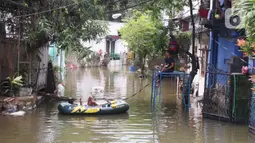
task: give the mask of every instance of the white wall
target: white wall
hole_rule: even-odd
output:
[[[106,49],[106,40],[107,39],[103,38],[99,41],[95,41],[95,40],[88,42],[84,42],[82,43],[84,47],[91,47],[91,50],[96,52],[100,50],[101,49],[104,53]]]
[[[65,78],[65,52],[63,49],[62,52],[61,51],[57,57],[58,59],[58,66],[60,66],[62,70],[60,74],[61,76],[61,80],[64,80]]]
[[[204,76],[201,75],[201,69],[199,69],[196,76],[195,77],[193,81],[193,85],[199,84],[197,88],[198,88],[198,92],[199,96],[202,96],[204,91]],[[199,23],[200,20],[198,15],[195,15],[196,14],[198,13],[199,3],[200,3],[199,1],[195,1],[194,3],[193,1],[193,9],[194,7],[193,13],[195,16],[194,17],[196,32],[201,31],[197,28],[201,28],[201,25]],[[201,67],[201,62],[203,62],[201,57],[202,57],[202,53],[200,49],[205,48],[203,47],[208,46],[206,42],[202,43],[199,43],[199,39],[197,37],[195,40],[195,46],[197,46],[197,52],[196,54],[198,58],[199,56],[199,63]],[[178,14],[178,17],[185,18],[190,16],[190,11],[189,7],[185,6],[183,9],[183,11]],[[192,25],[190,21],[189,26],[189,30],[191,33],[192,29]],[[190,67],[192,66],[190,62],[189,64],[190,68],[189,68],[188,72],[190,72],[192,68]],[[192,52],[192,46],[190,46],[189,52],[193,53]],[[206,36],[206,38],[202,40],[204,41],[208,38]],[[204,60],[205,58],[205,57],[203,58]],[[209,39],[208,40],[209,42]]]
[[[101,39],[97,41],[83,42],[83,46],[86,47],[87,47],[91,46],[91,50],[97,52],[101,49],[104,53],[106,50],[106,41],[105,37],[108,35],[118,35],[118,31],[124,24],[125,23],[115,22],[108,22],[109,26],[108,24],[108,31],[106,35],[102,37],[101,38]],[[127,53],[127,47],[125,46],[125,42],[122,40],[120,39],[116,41],[115,46],[115,53],[118,53],[126,51]]]
[[[122,40],[120,39],[116,41],[115,46],[115,53],[120,53],[127,52],[127,48],[126,43]]]
[[[122,27],[123,27],[125,23],[117,22],[108,22],[109,26],[109,30],[107,35],[118,35],[118,30]]]
[[[190,16],[190,7],[188,6],[184,6],[182,11],[181,12],[177,14],[177,18],[183,17],[187,17]],[[197,14],[199,9],[200,3],[200,1],[194,1],[192,2],[193,6],[193,15]]]

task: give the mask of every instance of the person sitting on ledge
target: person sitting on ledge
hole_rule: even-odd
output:
[[[169,73],[174,71],[175,67],[175,62],[173,57],[171,57],[171,51],[167,50],[165,53],[165,60],[164,58],[165,62],[160,72],[165,72]],[[157,85],[158,87],[160,75],[158,75]]]
[[[162,69],[162,72],[173,72],[175,67],[175,62],[173,58],[172,58],[170,53],[171,53],[168,49],[165,53],[165,57],[166,55],[165,59],[165,63]]]

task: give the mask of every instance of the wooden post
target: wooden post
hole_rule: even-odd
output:
[[[32,55],[30,51],[29,53],[29,84],[33,83],[32,82]]]
[[[177,93],[176,93],[179,99],[179,77],[177,77]]]
[[[17,52],[18,59],[17,66],[17,73],[19,77],[20,64],[19,66],[20,62],[20,40],[21,28],[20,17],[19,17],[18,24],[19,28],[18,26],[18,37]],[[18,7],[18,16],[21,16],[20,15],[20,10]]]

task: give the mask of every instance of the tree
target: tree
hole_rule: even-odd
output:
[[[254,57],[255,55],[255,27],[255,8],[254,10],[255,4],[255,0],[241,0],[239,1],[238,1],[235,7],[236,11],[235,11],[237,15],[241,18],[241,22],[238,28],[241,30],[244,30],[241,28],[245,28],[245,30],[246,38],[244,38],[237,40],[237,44],[241,49],[243,53],[244,51],[244,55]],[[242,27],[243,26],[245,27]]]
[[[185,53],[191,58],[192,66],[192,70],[189,77],[190,83],[192,83],[194,78],[197,73],[198,67],[197,62],[198,64],[197,59],[195,56],[194,50],[195,46],[195,26],[193,14],[193,9],[192,0],[189,0],[188,2],[185,0],[175,0],[171,1],[167,0],[160,0],[156,2],[156,0],[151,3],[147,5],[144,6],[144,9],[153,11],[154,18],[155,17],[160,17],[162,13],[162,11],[165,11],[168,15],[170,19],[169,18],[168,25],[168,29],[170,34],[174,33],[175,29],[175,27],[174,23],[172,19],[174,19],[178,13],[185,5],[189,5],[190,9],[191,22],[192,26],[192,40],[191,38],[192,43],[191,44],[192,48],[192,52],[191,54],[187,48],[183,49],[180,49],[181,51]]]
[[[67,50],[71,50],[78,51],[82,49],[85,50],[81,44],[81,40],[86,41],[93,40],[105,34],[107,30],[106,24],[99,20],[103,20],[105,17],[105,5],[101,4],[99,0],[53,0],[16,0],[15,2],[11,0],[3,0],[0,5],[0,14],[2,18],[1,20],[7,25],[9,32],[20,36],[21,40],[25,40],[29,48],[33,50],[49,42],[53,42],[57,44],[61,48]]]
[[[246,34],[247,36],[251,37],[251,36],[255,37],[255,28],[254,30],[255,22],[255,8],[254,10],[255,4],[255,0],[238,0],[240,1],[236,1],[236,5],[232,7],[234,7],[236,11],[235,11],[237,15],[241,18],[241,22],[243,22],[238,26],[245,26],[243,27],[237,27],[240,28],[245,28]],[[244,25],[241,24],[243,23]]]
[[[189,82],[191,85],[193,81],[195,76],[196,76],[198,69],[199,68],[197,59],[194,52],[196,51],[194,51],[195,47],[195,24],[193,14],[193,5],[192,0],[189,0],[190,14],[191,18],[192,32],[192,53],[191,53],[188,51],[186,51],[186,54],[190,56],[188,57],[190,57],[192,61],[191,60],[192,64],[192,69],[189,76]]]
[[[151,15],[152,11],[147,11],[143,13],[139,11],[134,11],[133,15],[130,19],[126,19],[127,23],[124,27],[120,29],[121,37],[124,40],[128,43],[128,47],[133,51],[138,54],[139,62],[139,66],[141,67],[142,73],[143,75],[144,73],[145,58],[149,55],[151,56],[156,53],[157,49],[157,43],[156,43],[159,39],[159,38],[163,39],[167,39],[165,37],[161,35],[163,25],[162,21],[154,19]],[[163,41],[164,44],[167,41]]]

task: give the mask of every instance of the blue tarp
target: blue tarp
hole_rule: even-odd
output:
[[[53,45],[50,45],[49,50],[49,54],[51,58],[52,61],[55,61],[56,59],[57,52],[57,48],[56,48],[55,44],[51,44]]]

